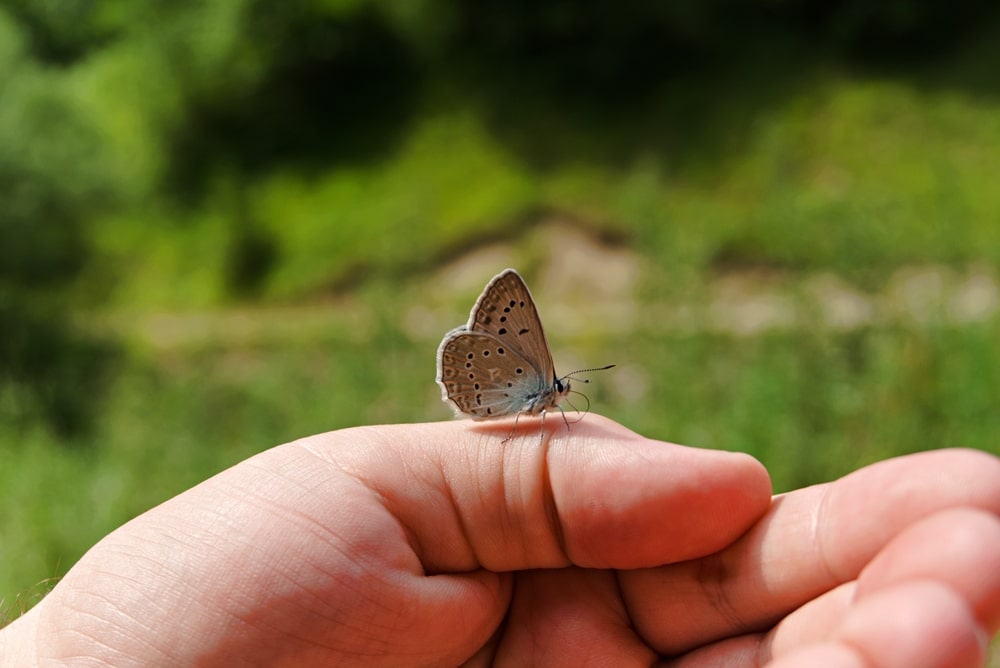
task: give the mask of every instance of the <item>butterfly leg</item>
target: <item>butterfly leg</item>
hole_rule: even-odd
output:
[[[519,419],[521,413],[519,412],[515,414],[515,420],[509,433],[501,442],[501,444],[505,444],[512,439],[516,429],[517,423]]]
[[[505,444],[513,438],[517,425],[519,419],[522,412],[515,413],[515,420],[509,433],[500,443]],[[539,412],[540,420],[540,444],[544,444],[544,424],[546,413],[549,411],[543,410]],[[561,413],[568,430],[569,430],[569,422],[563,409],[559,407]]]
[[[570,423],[566,415],[566,411],[560,406],[558,406],[567,429],[567,431],[570,431]]]

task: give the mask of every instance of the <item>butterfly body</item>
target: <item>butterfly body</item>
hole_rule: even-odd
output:
[[[447,333],[439,346],[437,358],[437,381],[441,388],[443,400],[452,405],[457,414],[483,420],[525,413],[535,415],[559,408],[560,401],[570,392],[569,380],[556,375],[552,358],[541,323],[529,291],[523,280],[515,270],[508,268],[493,278],[488,284],[472,309],[468,324],[454,329]]]

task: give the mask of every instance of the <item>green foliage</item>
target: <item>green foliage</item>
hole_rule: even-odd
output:
[[[109,197],[108,183],[101,169],[101,148],[94,129],[74,111],[74,95],[53,72],[30,61],[24,53],[24,42],[0,12],[0,87],[4,95],[0,110],[0,256],[0,404],[0,419],[15,421],[42,419],[61,435],[69,437],[86,428],[91,421],[95,398],[106,379],[113,354],[108,344],[73,330],[67,307],[74,293],[69,288],[88,264],[89,246],[84,228],[87,217],[103,210]]]

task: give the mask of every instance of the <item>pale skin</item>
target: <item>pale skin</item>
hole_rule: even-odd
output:
[[[0,632],[0,666],[274,666],[383,665],[707,666],[956,667],[983,665],[987,640],[1000,624],[1000,460],[979,451],[943,450],[880,462],[834,482],[772,497],[765,467],[747,455],[691,448],[645,439],[600,416],[590,415],[567,430],[560,421],[546,420],[546,439],[538,439],[538,420],[521,418],[514,438],[502,444],[511,424],[457,422],[365,427],[313,436],[263,452],[151,510],[102,539],[35,608]]]

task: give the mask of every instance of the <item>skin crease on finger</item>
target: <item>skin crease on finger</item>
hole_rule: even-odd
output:
[[[554,435],[544,448],[535,439],[534,422],[522,419],[517,428],[529,434],[502,445],[495,437],[509,432],[509,425],[465,424],[459,443],[441,440],[440,425],[408,425],[406,429],[394,429],[372,444],[373,449],[389,439],[406,458],[382,469],[380,481],[372,481],[389,509],[405,525],[428,572],[448,572],[480,566],[501,572],[517,569],[566,566],[633,568],[645,565],[683,560],[718,550],[744,532],[767,508],[771,499],[767,473],[755,459],[742,454],[697,449],[645,439],[593,413],[567,433],[562,425],[545,426]],[[355,471],[369,470],[368,456],[393,457],[380,450],[369,456],[362,446],[349,455],[351,461],[339,464]],[[423,461],[414,459],[420,443],[441,442],[438,448],[420,452]],[[439,512],[427,512],[428,504],[447,503]],[[440,522],[444,515],[455,521]]]

